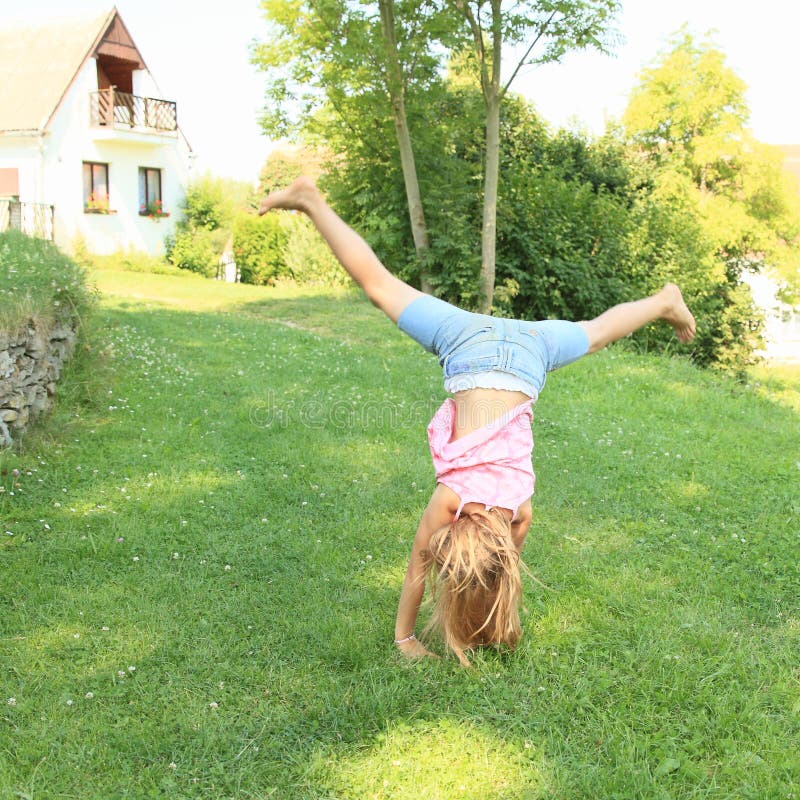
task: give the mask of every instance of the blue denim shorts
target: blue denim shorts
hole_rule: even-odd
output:
[[[444,371],[445,380],[460,375],[472,375],[494,371],[511,373],[535,389],[537,396],[544,385],[547,373],[577,360],[588,352],[589,340],[586,331],[577,323],[561,320],[527,321],[501,318],[469,312],[429,295],[424,295],[412,301],[401,313],[397,322],[399,328],[428,351],[436,355]]]

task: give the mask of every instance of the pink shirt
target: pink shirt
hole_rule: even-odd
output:
[[[517,508],[533,494],[535,479],[531,460],[533,446],[531,401],[524,402],[489,424],[453,442],[456,407],[453,399],[448,397],[437,411],[427,429],[430,449],[438,483],[446,485],[460,497],[460,503],[456,516],[460,515],[464,503],[477,502],[487,506],[510,509],[516,514]]]

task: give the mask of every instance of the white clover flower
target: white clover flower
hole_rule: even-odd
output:
[[[17,705],[17,701],[15,697],[9,697],[7,700],[7,705],[12,707]]]
[[[225,571],[231,571],[232,568],[231,565],[226,564],[224,568]]]
[[[94,696],[93,692],[90,691],[85,694],[85,698],[89,700],[90,700],[94,698]]]
[[[215,710],[219,707],[217,702],[212,702],[210,703],[209,704],[209,708],[213,710]]]
[[[132,559],[133,562],[138,562],[140,560],[138,556],[134,556]]]
[[[136,667],[132,665],[128,667],[128,672],[131,673],[135,672],[136,671]]]
[[[73,705],[73,701],[72,699],[68,699],[66,702],[67,707],[68,706],[72,706]]]

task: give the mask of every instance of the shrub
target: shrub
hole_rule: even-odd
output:
[[[286,239],[284,253],[285,264],[289,274],[294,281],[303,284],[313,284],[331,286],[343,286],[349,284],[350,280],[348,274],[341,266],[326,243],[309,220],[301,215],[282,215],[281,220]]]
[[[49,242],[29,237],[14,230],[0,234],[0,329],[13,333],[19,330],[32,319],[45,326],[82,316],[91,306],[94,294],[88,285],[84,269]]]
[[[210,230],[203,228],[176,230],[175,234],[166,241],[167,258],[174,266],[197,273],[206,277],[212,277],[216,275],[219,259],[229,234],[222,229]]]
[[[87,267],[98,269],[113,269],[140,273],[163,274],[182,274],[181,270],[169,262],[165,256],[157,256],[133,249],[128,249],[105,255],[89,255],[84,257],[84,262]]]
[[[284,250],[287,240],[287,235],[278,214],[265,215],[261,217],[250,214],[241,214],[236,218],[233,228],[233,249],[236,262],[240,272],[242,282],[259,285],[274,284],[278,278],[291,276],[286,263]]]
[[[185,228],[212,230],[222,229],[229,230],[238,211],[246,207],[252,190],[248,184],[227,179],[204,175],[192,182],[182,203],[183,219],[179,225]]]
[[[231,228],[237,210],[245,207],[251,190],[243,183],[206,175],[191,183],[182,204],[183,217],[176,226],[174,234],[165,238],[165,247],[168,260],[175,266],[208,277],[216,276],[220,257],[230,236]]]

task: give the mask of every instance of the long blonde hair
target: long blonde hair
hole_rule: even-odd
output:
[[[454,652],[463,666],[470,666],[464,650],[486,645],[515,647],[521,635],[519,609],[522,593],[520,568],[525,568],[512,538],[510,521],[500,510],[493,509],[466,513],[450,524],[439,529],[431,535],[426,554],[426,569],[431,586],[434,605],[432,616],[425,629],[425,634],[438,628],[446,646]]]

